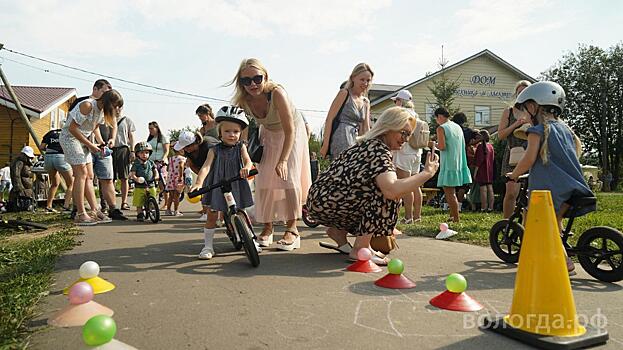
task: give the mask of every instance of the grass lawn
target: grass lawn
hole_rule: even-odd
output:
[[[33,318],[36,305],[40,298],[48,294],[55,262],[64,251],[70,249],[76,244],[75,236],[81,232],[71,224],[68,215],[56,214],[15,214],[2,214],[3,219],[17,219],[44,223],[49,225],[49,230],[31,233],[24,231],[0,228],[0,349],[21,349],[27,346],[28,331],[27,326],[29,320]]]
[[[609,226],[623,232],[623,193],[597,193],[598,207],[597,211],[575,219],[572,231],[576,233],[570,240],[574,241],[578,239],[579,234],[594,226]],[[450,228],[460,233],[450,238],[450,240],[483,246],[489,246],[488,236],[490,229],[494,223],[502,219],[501,212],[486,213],[462,212],[460,216],[461,220],[458,224],[450,223]],[[428,206],[424,206],[422,210],[422,221],[418,223],[409,225],[399,224],[397,228],[412,236],[435,237],[439,231],[439,224],[447,221],[450,212]]]

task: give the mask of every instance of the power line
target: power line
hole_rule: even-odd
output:
[[[0,56],[1,59],[5,60],[24,66],[37,70],[56,75],[68,78],[86,82],[92,82],[92,80],[82,78],[71,75],[61,73],[53,71],[49,69],[36,66],[25,63],[2,56]],[[136,89],[125,86],[120,85],[119,88],[126,90],[161,96],[192,101],[205,101],[205,99],[201,99],[192,97],[177,96],[155,92]]]
[[[11,53],[62,67],[88,74],[98,77],[102,77],[144,87],[191,97],[204,100],[209,100],[227,103],[231,102],[230,101],[223,99],[184,92],[182,91],[165,88],[124,79],[105,74],[94,72],[81,68],[71,66],[31,55],[3,47],[0,50],[5,50]],[[10,61],[44,71],[50,73],[81,80],[86,81],[85,79],[70,76],[59,73],[52,72],[48,69],[39,68],[20,62],[6,58],[4,58]],[[308,109],[296,108],[300,111],[308,112],[327,113],[328,111],[324,110]],[[130,88],[124,87],[128,90],[141,92],[177,98],[173,96],[138,90],[134,90]]]
[[[180,91],[156,86],[133,81],[108,75],[100,73],[94,72],[81,68],[75,67],[60,63],[41,58],[3,47],[2,49],[12,53],[36,60],[59,66],[69,69],[78,71],[84,73],[99,77],[102,77],[119,81],[135,85],[153,89],[177,94],[182,95],[228,103],[228,100],[206,96],[190,93]]]

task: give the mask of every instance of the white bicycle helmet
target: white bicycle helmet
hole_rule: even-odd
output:
[[[516,99],[516,103],[521,104],[531,100],[547,109],[547,111],[557,116],[561,115],[563,110],[564,110],[566,97],[564,89],[557,83],[549,81],[542,81],[533,84],[523,89]]]
[[[236,106],[225,106],[218,110],[215,120],[218,124],[223,121],[229,121],[237,123],[241,126],[242,130],[248,127],[249,122],[243,109]]]

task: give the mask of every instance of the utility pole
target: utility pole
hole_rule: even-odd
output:
[[[0,63],[0,77],[4,84],[16,107],[17,111],[29,132],[35,143],[38,149],[42,152],[41,147],[41,143],[30,122],[14,91],[9,82],[2,69],[2,65]],[[4,45],[0,42],[0,49],[1,51]]]

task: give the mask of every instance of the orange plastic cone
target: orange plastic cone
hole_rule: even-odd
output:
[[[555,349],[559,348],[572,349],[589,346],[606,342],[608,338],[607,332],[589,327],[586,328],[579,324],[566,265],[566,260],[550,191],[531,191],[530,201],[523,238],[515,284],[513,300],[510,313],[501,319],[488,319],[483,327],[540,348]]]
[[[54,315],[48,320],[48,324],[57,327],[68,327],[83,326],[92,316],[100,315],[113,316],[114,312],[109,308],[102,305],[94,301],[89,301],[85,303],[75,305],[71,304],[66,307]]]

